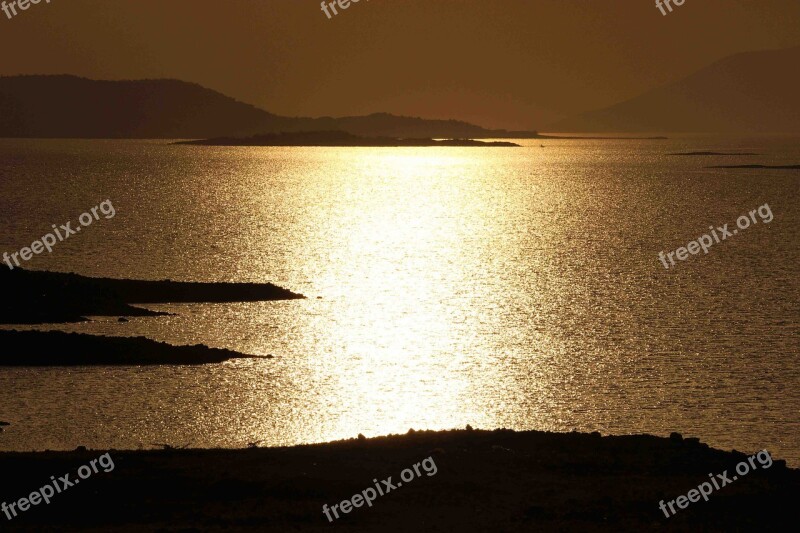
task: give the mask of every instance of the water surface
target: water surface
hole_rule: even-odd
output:
[[[285,445],[421,429],[473,427],[667,434],[676,430],[724,449],[763,450],[800,466],[800,366],[797,361],[800,320],[798,172],[704,169],[706,165],[748,163],[793,164],[800,162],[797,140],[684,138],[664,141],[544,141],[521,141],[523,148],[351,148],[174,146],[158,141],[0,140],[0,250],[13,252],[106,199],[112,200],[117,216],[101,220],[25,266],[115,277],[217,281],[269,281],[309,296],[305,301],[161,306],[177,316],[134,319],[124,325],[111,318],[57,329],[113,335],[141,335],[174,343],[201,343],[257,354],[275,354],[272,360],[242,360],[202,367],[0,369],[0,419],[14,423],[0,437],[0,449],[133,448],[162,444],[204,446]],[[668,271],[658,262],[657,252],[673,250],[767,202],[775,216],[770,224],[759,223]],[[667,153],[710,149],[752,151],[762,156],[674,157]]]

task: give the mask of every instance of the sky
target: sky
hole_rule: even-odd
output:
[[[328,19],[317,0],[50,0],[44,0],[9,19],[0,11],[0,75],[35,74],[72,74],[95,79],[174,78],[197,83],[277,114],[292,116],[345,116],[384,112],[429,118],[457,118],[485,126],[513,129],[539,129],[556,119],[617,103],[679,78],[736,52],[800,46],[800,2],[796,0],[688,0],[664,17],[652,0],[362,0]]]

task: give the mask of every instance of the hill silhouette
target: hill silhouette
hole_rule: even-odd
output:
[[[337,118],[330,117],[312,118],[279,116],[196,84],[175,80],[98,81],[67,75],[0,77],[0,137],[67,138],[207,138],[304,131],[342,131],[362,136],[419,138],[443,137],[448,138],[535,137],[537,132],[511,132],[504,130],[490,130],[464,122],[452,120],[431,120],[380,113],[364,116]]]
[[[800,73],[796,70],[800,60],[800,46],[786,49],[742,53],[727,57],[685,78],[650,91],[640,96],[604,109],[589,112],[556,123],[548,127],[547,131],[574,132],[700,132],[723,133],[800,133]]]

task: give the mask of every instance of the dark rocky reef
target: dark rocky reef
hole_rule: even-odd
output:
[[[0,367],[17,366],[70,366],[151,365],[197,365],[223,362],[231,359],[256,357],[225,349],[210,348],[200,344],[192,346],[175,346],[141,337],[130,338],[97,336],[74,333],[0,330]]]
[[[12,270],[0,265],[0,287],[4,296],[0,304],[0,324],[34,324],[76,322],[85,320],[87,316],[155,316],[167,314],[131,306],[135,303],[152,303],[230,302],[299,299],[305,297],[272,284],[240,283],[208,283],[130,280],[86,277],[75,274],[24,270],[19,268]]]
[[[199,140],[181,141],[174,144],[210,146],[308,146],[331,147],[417,147],[440,146],[471,147],[483,146],[490,147],[516,147],[520,145],[509,142],[487,142],[468,139],[457,139],[437,140],[426,138],[363,137],[342,131],[309,131],[307,132],[285,132],[273,134],[266,134],[247,137],[223,137]]]

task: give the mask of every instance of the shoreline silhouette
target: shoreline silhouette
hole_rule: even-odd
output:
[[[603,436],[599,434],[498,430],[413,431],[404,434],[277,448],[257,448],[258,442],[250,443],[250,449],[188,449],[164,445],[161,451],[111,451],[117,466],[113,473],[89,480],[51,505],[42,507],[7,526],[75,531],[87,528],[137,532],[145,523],[148,529],[240,529],[264,531],[328,531],[330,526],[322,511],[324,503],[343,501],[376,478],[383,478],[426,457],[434,457],[439,473],[413,481],[413,490],[392,491],[368,508],[354,509],[336,522],[352,531],[420,531],[420,520],[453,531],[518,531],[610,529],[617,531],[645,531],[666,524],[692,530],[781,530],[795,518],[794,501],[800,486],[800,470],[786,468],[785,462],[776,459],[769,469],[755,471],[687,511],[665,519],[658,501],[673,499],[708,478],[708,472],[729,471],[748,454],[713,449],[697,440],[674,433],[668,438],[649,435]],[[69,472],[99,453],[81,448],[70,452],[0,453],[0,469],[11,479],[45,480],[54,473]],[[0,501],[19,497],[17,484],[5,484],[0,490]]]
[[[304,299],[304,296],[269,283],[187,282],[167,280],[155,281],[87,277],[78,274],[28,270],[16,267],[13,271],[0,266],[0,286],[4,287],[6,297],[0,305],[0,324],[32,324],[84,322],[87,316],[162,316],[168,314],[134,306],[130,304],[206,303],[220,303]]]
[[[225,349],[211,348],[202,344],[177,346],[141,337],[113,337],[51,331],[46,332],[32,331],[0,330],[0,343],[7,347],[4,354],[0,359],[0,367],[36,367],[99,366],[180,365],[195,365],[221,363],[232,359],[255,358],[271,358],[267,356],[256,356]]]

